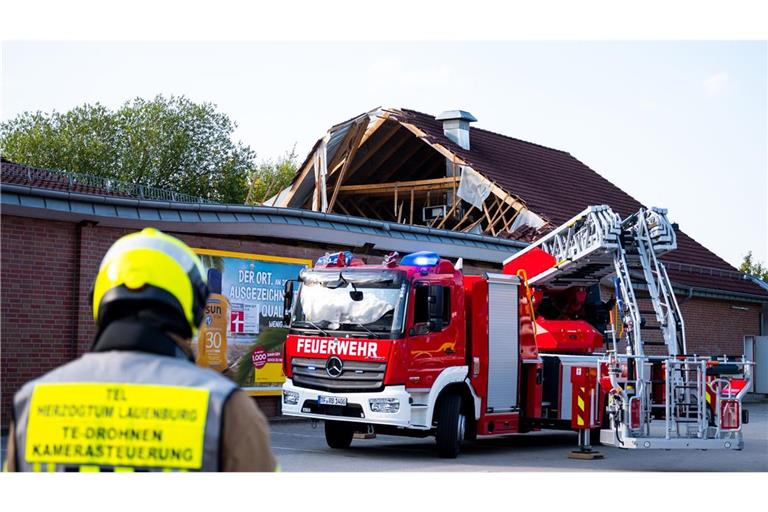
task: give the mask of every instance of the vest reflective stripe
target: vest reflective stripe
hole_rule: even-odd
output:
[[[22,471],[51,471],[51,465],[58,471],[87,471],[92,468],[53,459],[49,463],[29,462],[25,458],[30,414],[30,404],[36,388],[39,384],[73,384],[110,383],[167,386],[208,390],[208,401],[204,427],[201,471],[219,471],[219,441],[223,408],[228,397],[237,387],[232,381],[212,371],[200,368],[185,360],[169,357],[137,352],[114,351],[101,353],[89,353],[78,359],[26,384],[14,397],[17,468]],[[95,466],[97,471],[146,471],[181,470],[184,468],[145,467],[121,464],[117,466]]]

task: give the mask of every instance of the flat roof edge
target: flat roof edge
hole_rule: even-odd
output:
[[[514,240],[496,238],[491,236],[457,232],[432,228],[395,223],[339,214],[332,214],[294,208],[267,206],[252,206],[232,204],[192,203],[181,203],[76,193],[10,184],[2,184],[2,192],[94,204],[162,210],[169,210],[235,214],[278,215],[295,218],[309,219],[376,228],[386,232],[391,231],[463,240],[469,240],[497,246],[518,249],[525,247],[526,243]]]

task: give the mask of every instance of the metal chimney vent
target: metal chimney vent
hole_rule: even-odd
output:
[[[436,120],[443,121],[443,130],[445,135],[454,142],[464,149],[470,150],[469,123],[478,121],[471,113],[461,110],[453,110],[443,112],[436,117]]]

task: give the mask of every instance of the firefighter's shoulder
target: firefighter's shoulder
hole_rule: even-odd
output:
[[[222,471],[277,471],[277,464],[271,449],[268,421],[253,399],[242,390],[238,389],[232,393],[224,406],[222,432]]]

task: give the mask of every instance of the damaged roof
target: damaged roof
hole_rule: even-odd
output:
[[[389,119],[417,128],[426,143],[444,148],[503,189],[512,196],[521,200],[528,209],[549,222],[549,227],[559,226],[590,205],[607,204],[623,218],[645,206],[637,200],[567,152],[524,141],[473,126],[469,127],[471,144],[469,149],[464,149],[443,134],[443,123],[431,115],[408,109],[386,109]],[[668,272],[675,285],[768,296],[768,290],[740,272],[727,262],[686,234],[678,229],[677,236],[678,249],[663,256],[664,262],[671,262]],[[310,192],[315,180],[310,172],[304,175],[303,191]],[[336,128],[347,128],[351,120],[333,127],[328,133],[334,133]],[[373,110],[364,115],[374,116],[377,110]],[[301,176],[301,166],[295,180]],[[312,151],[305,162],[311,158]]]

